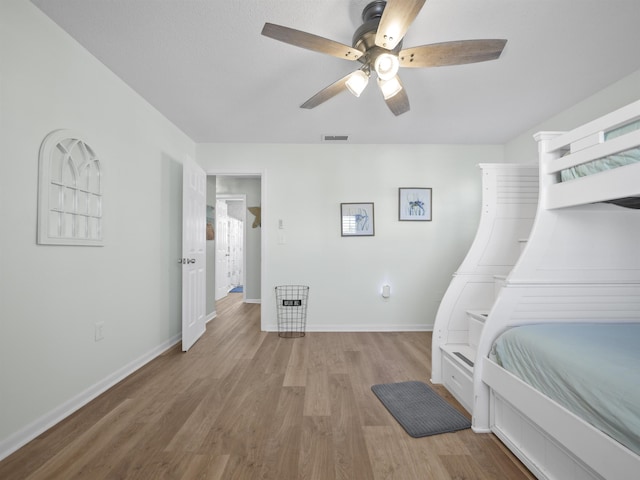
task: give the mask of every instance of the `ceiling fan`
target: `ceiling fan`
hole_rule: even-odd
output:
[[[362,66],[319,92],[302,104],[301,108],[311,109],[325,102],[344,90],[348,90],[358,98],[367,85],[372,72],[376,73],[378,85],[389,109],[397,116],[410,110],[408,97],[397,73],[400,67],[414,68],[457,65],[486,61],[499,58],[507,40],[500,39],[466,40],[438,43],[402,49],[402,40],[408,29],[420,11],[426,0],[375,0],[364,7],[362,14],[363,24],[355,31],[351,46],[298,30],[266,22],[262,31],[262,35],[296,46],[352,61],[359,61]]]

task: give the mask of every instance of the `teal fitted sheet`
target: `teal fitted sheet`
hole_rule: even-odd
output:
[[[640,455],[640,323],[624,324],[607,323],[590,324],[546,323],[512,328],[501,335],[494,344],[490,356],[498,364],[583,419],[636,453]]]
[[[561,181],[566,181],[626,165],[640,161],[640,147],[628,150],[567,169],[560,171]],[[618,137],[636,130],[640,130],[640,120],[639,120],[610,131],[605,134],[605,141]]]

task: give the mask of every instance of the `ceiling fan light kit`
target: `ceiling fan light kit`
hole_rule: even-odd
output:
[[[348,89],[354,96],[359,97],[366,87],[368,83],[369,79],[369,74],[362,70],[358,70],[351,73],[347,81],[346,82],[346,86]]]
[[[354,33],[351,46],[309,33],[266,22],[262,31],[262,35],[296,46],[351,61],[357,61],[363,64],[361,68],[347,75],[319,92],[302,104],[301,108],[313,108],[346,90],[358,97],[366,87],[372,70],[376,72],[378,85],[391,112],[397,116],[409,111],[410,107],[407,94],[397,73],[400,68],[416,68],[459,65],[487,61],[499,58],[507,41],[499,39],[452,41],[402,49],[402,41],[407,31],[421,10],[426,0],[374,0],[363,9],[362,16],[363,23]]]
[[[399,93],[403,88],[399,81],[398,77],[394,77],[388,80],[383,80],[382,78],[378,78],[378,84],[381,91],[385,100],[387,100],[393,97]]]
[[[398,71],[399,67],[399,61],[397,56],[392,54],[386,53],[380,53],[376,58],[374,62],[374,68],[380,80],[386,81],[390,80],[395,77]]]

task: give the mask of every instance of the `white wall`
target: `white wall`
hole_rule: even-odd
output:
[[[632,74],[618,81],[570,108],[559,113],[514,138],[505,145],[505,161],[519,163],[538,163],[538,156],[537,145],[532,136],[539,131],[565,131],[570,130],[639,99],[640,99],[640,69]]]
[[[22,441],[59,418],[109,383],[180,338],[181,286],[180,272],[182,159],[188,154],[195,158],[195,144],[74,41],[27,0],[1,0],[0,7],[0,340],[0,458]],[[39,146],[48,133],[58,128],[70,128],[86,135],[104,163],[104,247],[39,246],[35,244]],[[104,322],[104,340],[94,342],[94,323]]]
[[[270,330],[276,329],[274,286],[284,284],[303,284],[311,286],[307,330],[425,330],[431,328],[440,299],[473,239],[480,215],[481,183],[478,163],[503,161],[503,151],[501,146],[335,145],[200,144],[197,148],[197,160],[209,172],[250,173],[263,172],[262,234],[264,242],[262,284],[263,326]],[[341,238],[339,208],[341,202],[375,202],[375,237]],[[433,187],[433,222],[398,222],[398,187]],[[387,302],[379,295],[383,283],[391,284],[392,296]],[[278,243],[278,222],[282,218],[286,244]]]

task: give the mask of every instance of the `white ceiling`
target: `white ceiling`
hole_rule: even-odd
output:
[[[411,111],[396,118],[387,108],[374,81],[358,99],[345,92],[310,111],[298,107],[311,96],[360,65],[289,45],[260,35],[265,21],[312,33],[350,45],[366,0],[32,0],[39,8],[196,142],[319,143],[322,135],[350,135],[350,143],[502,143],[640,68],[640,0],[428,0],[404,39],[404,47],[462,39],[504,38],[509,40],[500,59],[484,63],[424,69],[402,69],[400,74],[411,101]]]

